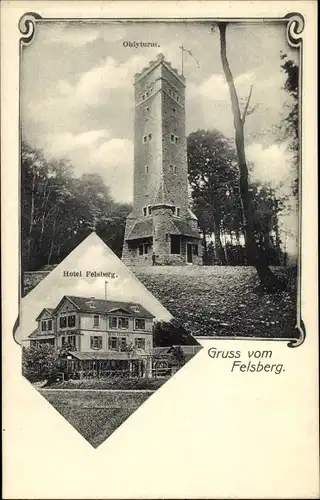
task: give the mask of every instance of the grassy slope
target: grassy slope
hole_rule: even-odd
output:
[[[296,322],[296,268],[274,268],[275,274],[287,277],[289,285],[287,291],[274,294],[269,294],[261,290],[255,269],[250,267],[206,266],[156,267],[132,267],[131,270],[146,287],[172,314],[176,318],[181,321],[186,329],[194,335],[236,336],[252,336],[278,338],[285,337],[292,338],[297,337],[297,333],[294,329]]]
[[[40,391],[41,393],[64,418],[93,446],[97,447],[108,437],[139,407],[152,393],[144,393],[138,392],[134,393],[108,392],[94,392],[86,390],[72,391]]]

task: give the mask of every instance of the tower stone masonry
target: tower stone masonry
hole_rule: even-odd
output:
[[[156,59],[135,76],[134,87],[135,91],[134,100],[135,107],[134,120],[134,182],[133,209],[127,218],[122,255],[123,262],[128,265],[169,265],[202,264],[202,253],[197,218],[189,208],[188,197],[188,183],[187,150],[185,116],[185,78],[170,66],[161,53]]]

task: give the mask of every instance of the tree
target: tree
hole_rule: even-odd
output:
[[[253,182],[250,186],[252,196],[252,200],[255,217],[254,218],[254,228],[255,238],[261,248],[263,249],[265,258],[269,264],[278,265],[280,264],[282,251],[281,250],[281,242],[279,224],[279,215],[284,209],[285,197],[280,197],[270,185],[266,184],[262,184],[258,182]]]
[[[239,178],[239,182],[243,219],[244,233],[248,262],[255,267],[262,285],[269,291],[277,291],[283,288],[283,284],[274,274],[268,266],[262,250],[255,241],[254,232],[255,225],[253,205],[248,180],[248,169],[245,150],[244,131],[244,127],[247,114],[249,107],[252,91],[251,87],[245,107],[241,115],[239,101],[232,74],[227,57],[226,36],[227,22],[218,22],[220,38],[220,52],[222,65],[226,80],[228,85],[234,121],[235,141],[238,160]]]
[[[58,371],[58,364],[59,356],[54,347],[47,343],[41,343],[38,345],[31,345],[29,348],[23,347],[22,352],[22,374],[31,382],[41,381],[49,379],[55,375]]]
[[[221,239],[223,231],[227,229],[226,225],[232,221],[233,225],[238,220],[238,228],[240,232],[241,220],[240,200],[237,187],[238,181],[238,174],[236,166],[236,153],[229,140],[218,130],[198,130],[188,136],[187,143],[189,180],[192,191],[193,209],[198,218],[200,228],[203,234],[205,251],[206,253],[206,235],[213,233],[215,242],[216,256],[215,260],[225,264],[225,256]]]
[[[155,323],[153,331],[153,338],[154,346],[158,347],[166,347],[176,345],[198,345],[198,343],[186,330],[177,320],[173,319],[170,321],[159,321]]]
[[[294,156],[294,165],[296,173],[293,185],[293,194],[298,195],[298,177],[299,155],[299,67],[294,61],[290,60],[286,54],[282,53],[280,55],[282,62],[281,68],[286,76],[285,86],[284,87],[291,99],[292,103],[290,104],[286,104],[289,110],[283,122],[283,134],[286,139],[289,137],[289,148]]]
[[[182,367],[185,363],[186,361],[186,357],[180,345],[176,345],[178,346],[173,346],[171,350],[170,351],[170,356],[174,364],[178,365],[178,367]]]
[[[110,247],[117,255],[121,256],[126,217],[130,210],[130,205],[115,202],[101,176],[95,173],[83,174],[80,178],[74,177],[74,169],[67,159],[46,159],[45,155],[41,150],[33,148],[23,141],[21,153],[22,188],[21,198],[22,242],[22,270],[38,270],[44,266],[59,263],[94,230]]]

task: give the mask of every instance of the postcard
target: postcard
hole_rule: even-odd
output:
[[[314,1],[149,2],[6,2],[2,6],[2,57],[3,297],[4,491],[7,499],[240,498],[317,498],[319,493],[318,418],[317,236],[316,71],[316,5]]]

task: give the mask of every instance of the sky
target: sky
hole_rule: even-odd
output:
[[[35,36],[31,44],[23,49],[22,64],[22,135],[32,146],[42,148],[47,157],[68,157],[74,166],[75,175],[90,172],[100,173],[116,201],[131,202],[133,193],[133,77],[161,52],[173,67],[181,71],[181,44],[191,51],[197,61],[186,53],[184,57],[184,75],[186,79],[186,112],[187,134],[200,129],[218,129],[228,137],[234,136],[230,99],[221,66],[218,31],[212,33],[211,23],[179,22],[139,22],[104,23],[98,22],[45,22],[38,24]],[[285,24],[260,23],[229,25],[227,29],[227,49],[229,61],[240,100],[245,100],[253,84],[252,105],[260,105],[246,120],[246,151],[248,160],[254,163],[253,179],[271,183],[275,188],[281,183],[289,187],[292,180],[291,156],[285,143],[276,141],[272,131],[287,113],[286,104],[290,104],[290,98],[284,90],[285,75],[281,71],[280,51],[297,61],[298,52],[290,48],[286,41]],[[293,234],[292,246],[296,232],[296,215],[292,214],[283,221]],[[157,47],[124,47],[129,42],[153,42]]]

